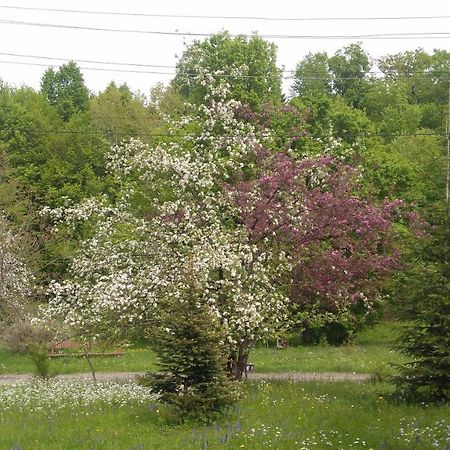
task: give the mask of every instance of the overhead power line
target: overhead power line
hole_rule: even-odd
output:
[[[400,75],[395,74],[378,70],[370,70],[365,72],[356,73],[351,77],[336,77],[330,73],[322,72],[310,72],[301,76],[302,79],[311,80],[328,80],[335,79],[356,80],[367,75],[382,75],[399,78],[420,75],[426,78],[444,76],[450,77],[450,71],[436,70],[432,72],[416,71],[406,72]],[[148,68],[177,69],[175,65],[149,64],[114,61],[102,61],[90,59],[68,58],[64,58],[49,56],[32,55],[20,53],[0,52],[0,55],[21,58],[25,58],[40,59],[48,61],[59,61],[64,62],[73,61],[77,63],[81,63],[96,64],[112,66],[123,66]],[[263,77],[263,75],[228,75],[233,78],[258,78]],[[32,62],[24,61],[0,61],[4,63],[17,64],[32,64]],[[294,74],[297,70],[289,69],[291,70],[283,69],[281,73]],[[166,75],[172,75],[172,72],[146,72],[142,71],[142,73],[154,73]],[[46,67],[50,65],[47,64],[38,64]],[[192,73],[191,76],[197,76],[197,73]],[[94,68],[84,68],[87,69],[96,70],[95,66]],[[51,68],[56,66],[50,64]],[[227,75],[221,75],[226,77]]]
[[[386,33],[366,34],[344,35],[299,35],[277,34],[246,34],[242,33],[234,34],[229,34],[230,37],[237,37],[242,36],[250,38],[254,36],[267,39],[289,39],[312,40],[338,40],[369,39],[382,40],[415,39],[419,38],[424,39],[445,39],[450,38],[450,32],[417,32],[413,33]],[[0,23],[8,25],[13,25],[28,26],[44,28],[52,28],[92,31],[144,34],[166,36],[195,37],[210,37],[216,34],[214,33],[185,32],[173,31],[162,31],[112,28],[79,26],[36,22],[9,20],[1,19]]]
[[[446,81],[450,79],[450,72],[439,71],[434,73],[416,72],[407,73],[399,75],[389,74],[379,71],[367,71],[369,72],[358,73],[353,76],[343,77],[336,76],[332,74],[317,73],[313,73],[305,75],[299,75],[299,79],[307,81],[322,81],[349,80],[360,80],[367,76],[371,76],[384,75],[392,81],[404,79],[410,79],[414,75],[414,80],[427,79],[431,79],[435,81]],[[147,75],[165,75],[172,76],[176,75],[175,66],[164,66],[140,64],[122,63],[105,62],[89,60],[75,60],[75,62],[88,62],[97,64],[120,65],[143,67],[162,67],[174,68],[174,71],[162,71],[129,69],[109,67],[94,67],[78,66],[79,69],[90,71],[115,72],[122,73],[131,73]],[[56,64],[49,64],[41,62],[21,61],[0,60],[0,64],[7,64],[31,66],[35,66],[49,68],[59,68],[60,66]],[[215,78],[234,79],[256,79],[267,78],[267,75],[247,75],[214,74],[209,75]],[[295,70],[281,71],[291,75],[280,75],[281,79],[288,80],[296,78],[294,75]],[[59,61],[73,61],[73,59],[67,58],[57,58],[30,56],[32,58],[40,58]],[[183,73],[183,76],[190,78],[198,77],[199,73]],[[10,53],[0,53],[0,55],[14,55]]]
[[[128,133],[130,132],[110,131],[103,131],[95,130],[91,131],[81,130],[54,130],[49,129],[39,130],[29,128],[31,129],[24,129],[21,131],[27,131],[38,134],[52,134],[59,135],[57,134],[80,135],[105,135],[128,136],[132,135],[135,136],[140,136],[164,138],[169,138],[184,137],[193,138],[200,137],[200,134],[173,133],[158,133],[138,132]],[[370,132],[366,133],[362,132],[356,133],[349,133],[349,136],[356,138],[357,137],[370,137],[383,136],[406,137],[433,136],[446,136],[448,133],[440,132],[426,132],[404,133],[398,133]],[[231,139],[235,135],[219,135],[225,138],[230,137]],[[255,134],[248,134],[247,137],[253,137]],[[13,131],[11,128],[9,131]]]
[[[132,66],[135,67],[156,68],[160,68],[175,69],[175,65],[163,65],[147,64],[137,63],[117,62],[103,61],[93,60],[89,60],[74,58],[65,58],[33,55],[13,53],[7,52],[0,52],[0,55],[6,56],[26,58],[38,59],[54,61],[60,61],[64,62],[68,61],[72,61],[84,63],[88,63],[106,65]]]
[[[0,52],[0,56],[5,56],[21,58],[28,58],[41,60],[66,62],[73,61],[77,63],[83,63],[113,66],[124,66],[146,68],[159,68],[176,70],[176,65],[162,65],[141,63],[119,62],[73,58],[65,57],[66,58],[26,54],[7,52]],[[432,72],[416,71],[412,71],[401,75],[398,77],[408,77],[418,75],[422,75],[426,78],[441,76],[450,76],[450,71],[437,70]],[[333,76],[331,73],[323,72],[309,72],[301,76],[302,79],[321,80],[325,80],[333,78],[343,78]],[[385,75],[391,77],[397,76],[391,73],[380,71],[364,71],[366,72],[356,73],[351,77],[346,77],[342,79],[357,79],[369,75]],[[16,63],[27,64],[29,61],[2,61],[4,62],[14,64]],[[281,73],[295,74],[297,70],[291,70],[283,69]],[[262,76],[243,75],[241,76],[246,78],[259,77],[264,77]],[[172,72],[150,72],[148,73],[166,74],[172,74]],[[197,76],[197,74],[192,73],[192,76]],[[42,64],[44,67],[48,64]],[[240,78],[237,74],[235,77]],[[92,68],[94,71],[96,68]],[[147,73],[143,71],[141,73]]]
[[[450,18],[450,16],[445,15],[431,16],[402,16],[348,17],[278,17],[256,16],[231,16],[180,14],[145,13],[112,11],[86,10],[65,9],[57,8],[22,7],[23,6],[0,5],[0,8],[14,10],[50,12],[77,14],[103,15],[110,16],[148,17],[161,18],[175,18],[194,19],[247,20],[268,21],[272,22],[281,21],[297,22],[314,21],[356,21],[409,20],[441,20]]]
[[[144,71],[129,69],[110,68],[92,67],[88,67],[78,66],[80,69],[85,70],[99,71],[110,72],[116,72],[131,73],[157,75],[175,75],[175,72]],[[7,64],[14,64],[31,66],[35,66],[51,68],[59,68],[58,65],[39,63],[35,62],[17,61],[12,61],[0,60],[0,63]]]

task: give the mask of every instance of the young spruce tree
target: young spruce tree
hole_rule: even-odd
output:
[[[425,249],[423,263],[410,271],[405,289],[408,295],[409,317],[413,318],[412,324],[408,326],[398,340],[398,347],[402,353],[412,360],[399,367],[400,373],[394,380],[399,395],[407,400],[418,401],[446,402],[450,400],[450,297],[449,293],[450,281],[449,247],[450,243],[450,233],[448,217],[445,217],[436,228],[436,232]]]
[[[227,377],[225,369],[227,351],[226,336],[218,320],[205,305],[198,302],[199,296],[193,281],[189,279],[181,299],[165,305],[158,318],[158,323],[151,335],[153,347],[157,355],[161,371],[157,373],[147,373],[139,379],[140,384],[149,387],[152,393],[158,394],[161,402],[175,406],[180,413],[183,420],[188,417],[205,419],[219,412],[237,400],[237,383],[232,381]]]

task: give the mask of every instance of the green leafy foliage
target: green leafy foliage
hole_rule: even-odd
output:
[[[140,136],[145,142],[149,142],[152,134],[160,132],[161,124],[156,110],[145,105],[146,100],[145,97],[132,93],[126,84],[117,87],[115,83],[110,83],[103,92],[92,98],[89,110],[91,121],[95,129],[106,137],[110,143],[117,144],[132,137]]]
[[[334,77],[334,90],[345,98],[352,106],[359,107],[362,99],[368,88],[369,83],[366,78],[366,72],[370,70],[371,64],[369,56],[363,49],[360,43],[355,43],[347,46],[337,51],[334,56],[329,59],[329,65]]]
[[[348,103],[355,107],[360,107],[365,94],[369,88],[369,84],[366,73],[370,68],[371,64],[369,56],[362,48],[361,43],[355,43],[338,50],[331,58],[325,53],[308,54],[296,67],[292,89],[292,93],[295,95],[305,96],[309,98],[324,94],[328,95],[337,94],[345,98]]]
[[[50,359],[48,355],[48,351],[46,346],[40,344],[34,343],[28,344],[28,352],[31,359],[34,365],[35,369],[34,374],[41,378],[48,378],[50,374]]]
[[[203,41],[196,41],[185,50],[177,65],[177,72],[173,82],[183,96],[193,103],[201,103],[206,93],[205,89],[195,77],[205,69],[212,73],[221,69],[231,86],[231,97],[259,110],[263,103],[281,102],[281,71],[276,66],[276,46],[255,35],[249,38],[242,35],[234,38],[230,36],[228,32],[222,32],[214,35]],[[241,68],[241,74],[233,75],[231,70]]]
[[[330,73],[329,60],[328,55],[324,52],[319,53],[308,53],[305,58],[300,61],[296,67],[293,84],[291,90],[292,94],[300,96],[313,97],[319,96],[324,94],[331,95],[332,91],[332,74]]]
[[[67,64],[62,65],[56,72],[51,68],[47,69],[41,80],[41,91],[50,105],[54,106],[62,120],[67,121],[76,114],[87,110],[89,102],[89,92],[84,83],[83,77],[80,70],[77,66],[75,62],[72,61]]]

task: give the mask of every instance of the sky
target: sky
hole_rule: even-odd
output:
[[[215,1],[182,0],[146,1],[130,0],[126,2],[114,0],[0,0],[0,79],[14,86],[26,85],[38,89],[42,75],[49,65],[57,66],[73,59],[81,67],[87,87],[94,92],[102,91],[112,80],[118,84],[127,83],[131,89],[147,95],[157,82],[168,83],[173,76],[175,65],[187,45],[202,37],[160,34],[152,34],[148,32],[177,33],[216,33],[225,29],[232,33],[291,36],[287,38],[267,38],[278,46],[278,65],[288,71],[295,69],[296,64],[310,52],[325,51],[331,55],[344,46],[359,41],[372,58],[420,48],[431,53],[436,48],[450,51],[450,0],[379,0],[375,1],[353,0],[271,0],[237,0]],[[371,39],[355,36],[379,34],[408,33],[409,39]],[[16,8],[57,9],[135,14],[90,14],[20,9]],[[220,16],[223,18],[151,17],[150,14],[169,15]],[[375,17],[410,17],[406,20],[361,20]],[[409,33],[448,33],[436,39],[427,39],[431,34],[413,36]],[[294,36],[327,36],[321,39],[299,38]],[[345,18],[347,20],[306,20],[304,19]],[[288,94],[290,80],[286,78],[283,85]],[[411,17],[425,17],[439,16],[433,19],[412,19]],[[125,32],[108,31],[104,29],[129,30]],[[121,72],[117,70],[139,71],[144,73]],[[273,20],[256,20],[257,16]],[[335,36],[352,36],[341,40]],[[91,30],[83,28],[103,28],[103,30]],[[126,63],[135,65],[119,65],[110,63]],[[61,28],[61,26],[82,28]]]

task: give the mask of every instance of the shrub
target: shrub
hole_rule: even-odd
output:
[[[50,359],[48,353],[47,346],[43,344],[34,343],[30,343],[27,347],[30,357],[35,367],[34,374],[41,378],[48,378],[50,374]]]
[[[322,307],[313,306],[305,307],[305,311],[301,315],[300,323],[303,329],[302,334],[302,342],[307,345],[317,344],[324,341],[331,345],[336,346],[344,345],[352,340],[357,333],[367,326],[373,325],[382,315],[382,301],[378,298],[370,302],[364,298],[338,311],[332,311]]]
[[[13,324],[6,328],[2,335],[1,340],[9,351],[13,353],[28,354],[30,357],[35,367],[34,373],[39,377],[48,378],[50,371],[50,360],[48,356],[48,348],[51,341],[55,335],[55,330],[49,326],[43,325],[36,325],[26,321],[21,321]]]
[[[28,321],[19,321],[7,327],[2,334],[1,341],[10,352],[15,353],[29,353],[29,344],[46,345],[54,338],[54,331],[43,325],[35,325]]]

